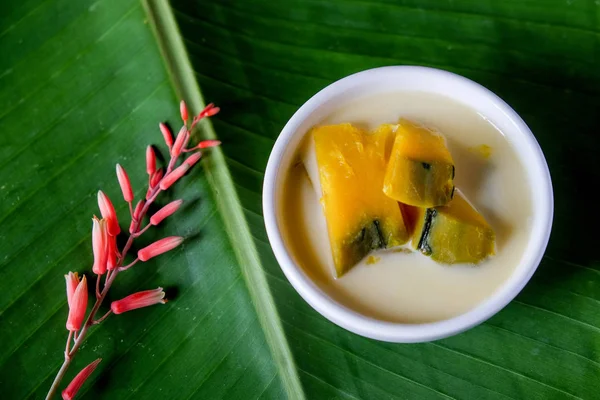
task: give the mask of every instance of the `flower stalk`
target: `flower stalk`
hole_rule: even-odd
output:
[[[109,197],[102,191],[98,191],[98,204],[102,218],[94,217],[92,221],[92,247],[94,260],[92,270],[96,277],[96,300],[86,317],[88,298],[86,276],[79,277],[78,273],[70,272],[65,276],[67,299],[69,310],[66,326],[68,332],[64,355],[64,361],[55,378],[45,399],[51,400],[58,390],[59,386],[71,363],[86,338],[90,328],[101,323],[112,314],[118,314],[153,305],[166,303],[165,294],[162,288],[138,292],[111,303],[110,309],[101,318],[95,318],[117,276],[132,267],[139,262],[143,262],[173,249],[183,243],[183,238],[174,236],[161,239],[139,250],[136,259],[125,265],[125,260],[136,238],[151,226],[155,226],[177,211],[182,204],[182,200],[173,201],[154,213],[145,228],[141,229],[142,222],[158,195],[169,188],[185,174],[202,156],[197,151],[176,167],[182,153],[216,145],[221,142],[215,141],[204,141],[190,149],[186,149],[191,131],[198,121],[216,114],[219,109],[211,104],[194,117],[189,130],[187,124],[190,114],[184,101],[180,104],[181,117],[184,123],[174,143],[169,128],[162,122],[159,127],[171,156],[166,168],[158,168],[154,150],[150,145],[146,150],[146,171],[148,175],[148,188],[145,199],[140,199],[133,209],[134,194],[129,178],[124,168],[117,163],[116,170],[117,178],[124,199],[129,205],[131,220],[128,231],[129,235],[122,249],[118,250],[117,237],[121,231],[115,209]],[[94,371],[101,360],[98,359],[83,369],[61,393],[64,399],[73,399],[81,387]],[[100,283],[104,275],[104,285]]]

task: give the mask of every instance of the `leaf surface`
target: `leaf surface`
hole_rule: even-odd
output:
[[[600,262],[595,250],[597,217],[592,204],[600,169],[597,111],[600,106],[600,6],[593,1],[571,0],[486,2],[415,0],[294,0],[148,1],[8,0],[0,4],[0,238],[0,389],[11,398],[43,398],[63,358],[67,309],[62,275],[71,269],[91,273],[91,216],[96,210],[95,192],[102,187],[117,205],[123,227],[128,215],[113,173],[117,161],[128,170],[137,196],[145,194],[144,149],[149,142],[164,147],[156,124],[163,120],[178,126],[177,100],[183,96],[197,112],[205,98],[223,109],[198,135],[220,137],[224,150],[208,151],[201,165],[160,203],[183,197],[183,209],[139,241],[141,246],[167,234],[188,237],[182,248],[134,268],[119,279],[111,298],[117,299],[137,290],[165,286],[170,303],[109,318],[101,328],[93,331],[66,379],[98,356],[104,360],[83,392],[90,398],[329,398],[592,399],[597,397],[600,374]],[[302,300],[283,276],[267,241],[261,210],[262,176],[275,138],[296,109],[322,87],[348,74],[372,67],[401,64],[427,65],[454,71],[481,83],[505,99],[528,123],[545,153],[553,179],[555,206],[553,233],[544,261],[524,291],[498,315],[466,333],[433,343],[404,345],[378,342],[353,335],[325,320]]]

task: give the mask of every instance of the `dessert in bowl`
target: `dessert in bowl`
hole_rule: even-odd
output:
[[[398,66],[363,71],[331,84],[306,102],[284,127],[269,158],[263,190],[263,210],[269,240],[282,270],[299,294],[316,310],[331,321],[355,333],[375,339],[397,342],[429,341],[459,333],[491,317],[515,297],[531,277],[543,256],[551,230],[553,200],[550,176],[541,149],[526,124],[505,102],[484,87],[458,75],[430,68]]]

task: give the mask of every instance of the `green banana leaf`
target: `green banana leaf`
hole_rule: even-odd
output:
[[[164,286],[170,303],[111,317],[93,331],[67,374],[62,387],[85,365],[100,356],[102,363],[79,393],[82,398],[323,399],[435,399],[592,399],[600,397],[600,271],[595,194],[600,177],[600,121],[600,2],[589,0],[468,1],[406,0],[179,0],[169,3],[159,0],[5,0],[0,3],[0,398],[43,398],[63,360],[67,310],[63,275],[70,270],[91,273],[91,216],[97,212],[96,191],[103,188],[114,201],[124,228],[128,220],[113,170],[117,161],[126,168],[140,198],[145,184],[144,149],[149,143],[163,147],[157,122],[178,123],[178,99],[183,98],[198,112],[205,99],[222,107],[222,112],[199,130],[198,137],[220,137],[223,147],[206,153],[201,164],[159,203],[183,197],[185,208],[140,239],[140,246],[167,235],[185,235],[185,245],[120,275],[109,298],[118,299],[134,291]],[[261,192],[264,169],[275,138],[292,113],[317,90],[344,76],[367,68],[399,64],[427,65],[454,71],[483,84],[504,98],[527,121],[545,153],[552,174],[556,205],[553,233],[546,255],[529,285],[509,306],[484,324],[452,338],[424,344],[390,344],[359,337],[328,322],[305,303],[285,279],[268,245],[262,217]]]

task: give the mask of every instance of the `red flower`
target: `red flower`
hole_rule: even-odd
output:
[[[151,176],[150,183],[150,187],[153,188],[159,183],[163,176],[164,171],[162,170],[164,169],[160,168]]]
[[[84,319],[87,307],[88,298],[86,277],[84,275],[83,277],[72,294],[69,300],[69,286],[73,282],[69,283],[69,279],[67,279],[67,292],[69,308],[69,312],[66,325],[66,329],[70,331],[77,331],[80,329]]]
[[[136,309],[158,304],[165,304],[166,300],[164,299],[165,293],[162,288],[156,288],[158,289],[144,291],[132,294],[120,300],[114,301],[111,304],[111,309],[114,314],[119,314]]]
[[[200,119],[207,117],[211,117],[215,115],[220,111],[220,107],[215,107],[213,103],[210,103],[200,112],[197,118]]]
[[[173,249],[179,245],[184,241],[182,237],[173,236],[159,240],[144,248],[138,251],[138,257],[140,261],[146,261],[150,259]]]
[[[113,205],[107,195],[100,191],[98,193],[98,203],[102,217],[107,220],[108,229],[108,233],[113,236],[117,236],[120,232],[120,228],[118,222],[117,216]]]
[[[118,253],[116,240],[116,236],[107,235],[107,270],[111,271],[116,268],[117,264],[117,255]]]
[[[144,200],[140,200],[136,205],[133,215],[133,219],[138,220],[139,220],[142,210],[145,204],[145,202]]]
[[[66,281],[66,287],[68,303],[70,305],[74,294],[79,283],[80,283],[80,279],[77,272],[73,273],[74,272],[69,272],[68,274],[64,276]]]
[[[188,150],[204,149],[205,148],[213,147],[217,146],[221,144],[221,141],[217,140],[206,140],[199,142],[196,146]]]
[[[70,400],[74,399],[77,393],[90,375],[92,374],[102,359],[97,359],[82,370],[76,376],[69,384],[66,389],[62,391],[62,396],[63,400]]]
[[[187,107],[185,101],[182,100],[180,103],[180,111],[181,117],[185,125],[186,122],[187,124],[188,117],[189,115]]]
[[[171,172],[160,181],[160,190],[166,190],[185,174],[189,169],[190,165],[186,163],[181,164],[181,165]]]
[[[129,178],[125,170],[118,163],[116,166],[116,171],[118,179],[123,195],[125,202],[129,202],[133,201],[134,196]]]
[[[202,153],[200,152],[196,152],[186,159],[184,162],[186,164],[191,168],[192,167],[201,159],[202,155]]]
[[[147,146],[146,153],[146,165],[147,175],[152,176],[156,170],[156,156],[152,146]]]
[[[174,144],[171,150],[171,154],[172,158],[176,158],[180,155],[187,138],[189,134],[187,130],[186,126],[183,126],[179,132],[177,136]]]
[[[173,145],[173,140],[171,132],[165,123],[161,123],[160,122],[159,127],[166,143],[170,150]]]
[[[163,207],[153,215],[150,219],[150,224],[155,226],[159,224],[166,218],[176,212],[183,202],[184,201],[180,199],[172,202],[168,204]]]
[[[101,275],[105,273],[107,269],[108,255],[108,242],[107,223],[106,219],[99,220],[95,217],[93,218],[92,241],[92,245],[94,257],[93,272],[98,275]]]
[[[145,204],[145,200],[139,200],[135,208],[133,213],[132,218],[129,229],[129,233],[132,234],[134,233],[134,228],[139,221],[141,211]]]

